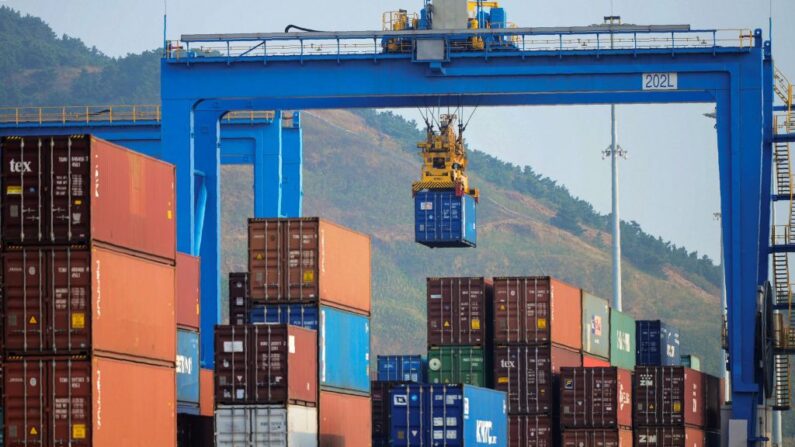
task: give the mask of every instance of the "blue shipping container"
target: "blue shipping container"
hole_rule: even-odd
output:
[[[415,241],[432,248],[441,247],[475,247],[477,242],[476,223],[476,206],[474,198],[468,195],[458,196],[453,190],[425,190],[415,193]]]
[[[637,365],[654,366],[678,366],[680,363],[680,346],[679,333],[678,329],[659,320],[638,320],[636,323],[636,340],[637,352],[636,361]]]
[[[385,355],[377,357],[377,381],[400,381],[420,383],[426,383],[426,376],[427,362],[421,355]]]
[[[394,387],[390,393],[391,418],[390,431],[393,446],[431,447],[443,445],[449,447],[490,446],[507,447],[507,429],[506,394],[498,391],[466,385],[428,385],[413,384]]]
[[[281,305],[263,305],[254,307],[250,312],[249,319],[252,324],[288,324],[314,330],[318,330],[318,306],[313,304],[283,304]]]
[[[325,306],[320,306],[320,327],[318,335],[319,343],[319,370],[320,387],[328,389],[335,389],[365,393],[370,393],[370,379],[369,375],[370,359],[370,321],[369,317]]]
[[[199,374],[200,370],[199,351],[199,332],[177,329],[177,355],[176,359],[177,393],[177,401],[195,404],[199,404],[200,383]]]

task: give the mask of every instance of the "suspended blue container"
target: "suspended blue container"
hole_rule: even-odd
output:
[[[250,312],[249,319],[252,324],[288,324],[303,327],[308,329],[317,330],[319,326],[318,307],[316,304],[283,304],[281,305],[262,305],[254,307]]]
[[[498,391],[466,385],[427,385],[414,384],[397,386],[390,391],[390,435],[393,447],[433,447],[437,446],[456,447],[484,446],[507,447],[507,429],[506,394]]]
[[[199,332],[177,329],[177,336],[176,380],[177,386],[177,401],[181,404],[189,404],[178,406],[178,411],[181,407],[190,408],[199,405],[200,389],[200,383],[199,336]]]
[[[636,345],[637,351],[636,364],[646,366],[676,366],[680,365],[680,335],[678,329],[659,320],[638,320],[636,323]]]
[[[455,247],[475,247],[477,242],[476,223],[476,203],[474,197],[467,195],[457,196],[454,190],[425,190],[415,193],[415,238],[416,242],[432,248]]]
[[[318,362],[320,387],[324,389],[364,393],[370,394],[370,321],[369,317],[326,306],[320,306],[320,328],[318,332],[319,346]]]
[[[377,381],[397,381],[421,383],[426,383],[426,378],[427,362],[421,355],[383,355],[377,357]]]

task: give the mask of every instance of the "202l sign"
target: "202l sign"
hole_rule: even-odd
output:
[[[671,73],[643,73],[642,78],[643,90],[674,90],[678,89],[677,73],[673,72]]]

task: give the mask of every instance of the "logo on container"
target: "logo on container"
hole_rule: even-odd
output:
[[[631,350],[630,343],[631,345],[630,333],[622,331],[617,331],[617,346],[619,351],[630,352]]]
[[[405,395],[395,395],[393,400],[393,404],[396,406],[407,406],[407,396]]]
[[[193,367],[192,358],[187,356],[181,355],[177,355],[176,360],[176,373],[181,374],[192,374]]]
[[[673,358],[676,356],[676,348],[675,346],[671,344],[667,344],[666,353],[668,357]]]
[[[640,444],[657,444],[657,436],[655,435],[649,435],[639,434],[638,439]]]
[[[601,316],[595,315],[592,318],[591,324],[591,328],[592,334],[596,337],[601,337],[602,335],[602,320]]]
[[[476,420],[476,442],[485,444],[490,445],[497,445],[497,437],[491,434],[493,426],[492,421]]]
[[[32,172],[31,162],[20,161],[16,161],[13,159],[11,159],[9,165],[10,163],[10,173],[20,173],[24,174],[25,173]]]
[[[515,362],[510,360],[501,360],[500,364],[502,368],[515,368]]]
[[[623,383],[620,383],[619,396],[619,407],[622,411],[625,405],[631,405],[631,397],[630,393],[624,390],[624,388]]]

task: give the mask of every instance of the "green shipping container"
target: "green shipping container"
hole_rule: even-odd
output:
[[[433,384],[468,384],[483,387],[487,386],[487,376],[488,370],[484,356],[484,351],[481,347],[463,346],[429,347],[428,358],[428,381]]]
[[[701,361],[700,357],[690,354],[692,355],[681,355],[680,357],[682,366],[690,368],[697,371],[701,371]]]
[[[610,362],[612,366],[634,371],[636,362],[636,337],[635,320],[629,315],[616,310],[611,310],[610,319]]]
[[[583,291],[582,296],[582,343],[583,351],[592,355],[606,359],[610,358],[610,308],[608,302],[605,300]]]

